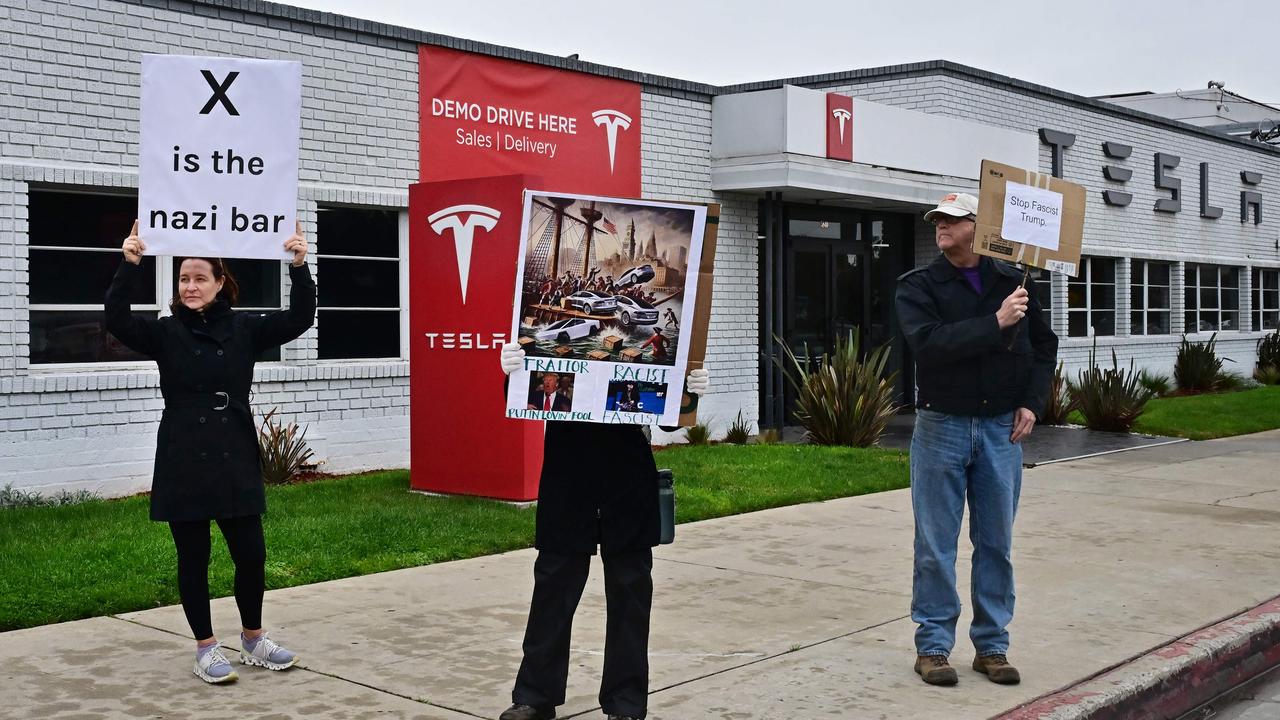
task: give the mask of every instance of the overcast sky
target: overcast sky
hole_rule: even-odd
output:
[[[1267,4],[1176,0],[1112,0],[945,2],[934,0],[592,0],[294,0],[289,4],[556,55],[578,53],[583,60],[688,80],[723,85],[928,60],[945,59],[1082,95],[1203,88],[1209,80],[1225,81],[1227,89],[1262,102],[1280,103],[1280,81],[1267,56],[1278,37]]]

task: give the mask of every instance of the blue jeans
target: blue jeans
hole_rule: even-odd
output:
[[[914,638],[919,655],[949,655],[955,643],[955,629],[961,607],[956,585],[957,545],[967,496],[970,512],[970,537],[973,547],[971,584],[974,615],[969,634],[979,656],[1007,653],[1009,639],[1006,627],[1013,617],[1015,597],[1011,557],[1012,529],[1020,492],[1022,469],[1022,446],[1010,441],[1014,413],[990,417],[968,417],[918,409],[910,453],[912,502],[915,525],[912,620],[919,625]]]

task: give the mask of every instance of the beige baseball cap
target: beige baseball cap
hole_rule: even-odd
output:
[[[955,217],[976,217],[978,210],[978,200],[975,196],[965,193],[949,193],[942,198],[937,207],[927,212],[923,218],[928,222],[932,222],[936,214],[943,214]]]

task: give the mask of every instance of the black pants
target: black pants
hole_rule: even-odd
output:
[[[534,566],[535,584],[523,646],[524,655],[512,695],[514,703],[553,708],[564,703],[568,672],[572,620],[588,577],[590,554],[566,555],[540,551]],[[646,716],[648,684],[648,640],[652,595],[652,550],[603,556],[607,613],[603,676],[598,700],[604,712],[641,718]]]
[[[210,613],[208,578],[211,546],[209,520],[169,523],[177,551],[179,592],[185,615],[195,638],[199,640],[213,636]],[[265,580],[265,543],[260,515],[216,520],[227,543],[235,568],[234,590],[243,628],[251,630],[260,629]]]

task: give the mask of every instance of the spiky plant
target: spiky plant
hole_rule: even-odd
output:
[[[1222,372],[1222,360],[1216,356],[1216,332],[1207,343],[1190,342],[1183,335],[1179,348],[1174,369],[1174,379],[1180,391],[1187,392],[1210,392],[1216,389]]]
[[[726,433],[724,440],[726,443],[737,444],[746,444],[751,434],[751,422],[744,418],[742,411],[740,409],[735,420],[730,426]]]
[[[703,422],[686,428],[686,439],[690,445],[708,445],[710,440],[710,430],[709,425]]]
[[[1052,379],[1048,396],[1041,422],[1046,425],[1061,425],[1066,424],[1069,415],[1075,409],[1073,401],[1067,388],[1067,380],[1063,372],[1063,363],[1059,362]]]
[[[290,481],[307,466],[314,454],[305,441],[306,430],[302,429],[294,422],[283,425],[274,419],[279,408],[274,408],[269,412],[265,413],[259,431],[259,442],[262,470],[264,482],[268,484],[282,484]]]
[[[840,445],[867,447],[876,442],[899,407],[895,399],[895,383],[897,372],[884,374],[889,355],[889,345],[884,345],[863,355],[857,332],[850,332],[845,338],[838,338],[833,353],[823,355],[814,362],[801,362],[786,343],[779,341],[786,353],[788,362],[784,368],[785,374],[796,395],[795,417],[805,428],[811,443],[822,445]]]
[[[1119,367],[1116,352],[1112,349],[1113,367],[1109,369],[1099,368],[1096,363],[1096,340],[1090,354],[1088,369],[1080,371],[1076,382],[1068,381],[1069,390],[1074,403],[1084,418],[1086,427],[1091,429],[1115,432],[1128,432],[1143,412],[1147,403],[1154,395],[1153,391],[1143,386],[1131,360],[1128,371]]]

